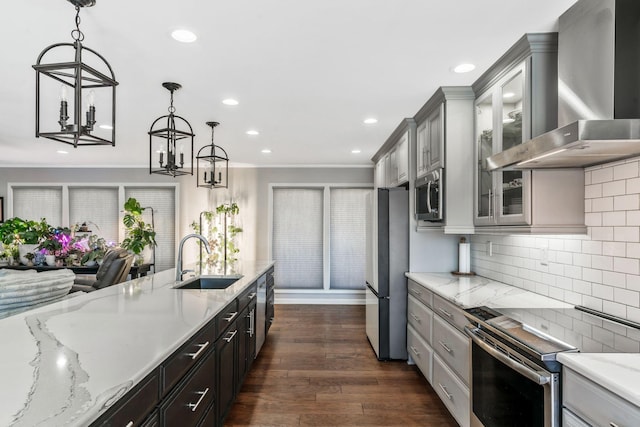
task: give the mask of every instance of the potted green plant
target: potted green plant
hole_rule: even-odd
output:
[[[84,253],[81,259],[81,265],[91,266],[96,263],[100,264],[102,261],[107,251],[111,245],[108,244],[104,238],[98,236],[98,235],[93,234],[88,237],[87,244],[89,250]]]
[[[201,213],[200,223],[193,221],[191,225],[195,232],[201,234],[206,237],[210,244],[212,249],[211,254],[202,254],[205,258],[201,260],[201,264],[210,268],[223,263],[231,264],[237,261],[237,255],[239,252],[236,241],[237,235],[243,231],[241,227],[237,226],[237,216],[239,213],[239,206],[234,202],[229,202],[218,205],[214,211],[205,211]],[[202,231],[199,224],[202,223]]]
[[[38,245],[37,249],[43,251],[45,256],[45,261],[48,265],[53,266],[55,265],[56,255],[58,255],[63,248],[62,242],[53,233],[48,236]]]
[[[129,198],[124,205],[125,212],[123,218],[123,222],[125,226],[125,239],[121,242],[121,247],[128,250],[136,255],[136,265],[143,262],[142,252],[146,247],[152,248],[158,245],[155,239],[156,233],[152,226],[144,221],[142,215],[145,210],[135,198]]]
[[[48,235],[50,227],[43,217],[40,221],[26,220],[17,217],[13,217],[0,224],[0,237],[4,244],[12,244],[17,246],[19,252],[20,260],[23,264],[27,264],[28,260],[24,255],[28,253],[33,252],[38,244],[44,237]]]

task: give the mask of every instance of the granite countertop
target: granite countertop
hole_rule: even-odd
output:
[[[243,274],[242,278],[225,290],[176,290],[175,269],[165,271],[14,315],[0,320],[0,333],[4,347],[0,354],[0,425],[7,426],[64,425],[87,425],[93,421],[169,356],[273,264],[269,261],[259,262],[243,262],[235,272]]]
[[[410,272],[405,275],[442,297],[450,301],[464,309],[481,306],[487,306],[493,308],[572,308],[572,305],[539,294],[479,276],[455,276],[449,273],[418,273]]]
[[[493,308],[572,308],[572,305],[541,295],[509,285],[479,276],[463,277],[453,275],[449,273],[415,273],[409,272],[406,276],[464,309],[479,306],[487,306]],[[595,382],[605,388],[634,404],[640,407],[640,354],[636,353],[559,353],[556,360]]]

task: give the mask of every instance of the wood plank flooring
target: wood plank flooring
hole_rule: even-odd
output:
[[[260,354],[249,373],[224,426],[421,426],[456,427],[456,423],[429,384],[415,367],[402,362],[379,362],[366,339],[364,306],[302,305],[277,305],[275,315],[275,320]]]

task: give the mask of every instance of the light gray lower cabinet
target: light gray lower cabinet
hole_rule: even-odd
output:
[[[415,363],[459,424],[464,427],[470,424],[470,399],[469,388],[470,364],[469,339],[463,331],[466,320],[461,309],[414,281],[408,279],[407,340],[407,348],[410,360]]]
[[[590,426],[623,427],[640,426],[640,408],[569,368],[563,367],[563,426]]]

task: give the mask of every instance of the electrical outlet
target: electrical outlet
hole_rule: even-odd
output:
[[[540,264],[544,266],[547,266],[548,264],[548,248],[541,248],[540,251]]]
[[[486,252],[489,257],[491,257],[493,254],[493,245],[492,241],[487,241]]]

